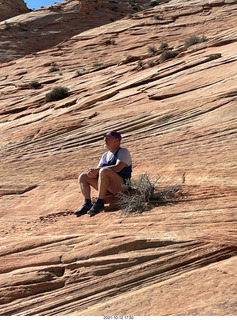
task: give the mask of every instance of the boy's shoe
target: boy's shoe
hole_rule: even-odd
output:
[[[88,212],[89,215],[90,213],[90,217],[92,217],[96,215],[102,211],[103,211],[105,207],[104,208],[104,204],[97,203],[95,202]]]
[[[78,217],[79,217],[85,214],[91,209],[92,205],[93,204],[89,205],[83,204],[80,210],[79,210],[73,213]]]

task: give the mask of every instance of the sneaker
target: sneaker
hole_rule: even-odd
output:
[[[88,212],[89,215],[90,213],[90,217],[92,217],[96,215],[102,211],[103,211],[105,207],[104,208],[104,204],[96,203],[96,201]]]
[[[80,210],[79,210],[73,213],[78,217],[79,217],[85,214],[91,209],[92,205],[93,204],[89,205],[83,204]]]

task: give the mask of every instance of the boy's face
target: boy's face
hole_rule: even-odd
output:
[[[115,151],[119,146],[120,145],[120,141],[119,139],[112,136],[105,136],[104,139],[104,146],[108,148],[107,149],[111,151]]]

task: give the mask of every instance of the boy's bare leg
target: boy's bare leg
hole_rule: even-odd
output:
[[[126,188],[122,187],[123,183],[123,178],[120,176],[114,171],[108,168],[104,168],[100,170],[98,184],[98,189],[99,191],[98,198],[103,199],[104,199],[105,196],[108,189],[111,193],[116,194],[120,191],[126,190]]]
[[[80,185],[81,191],[85,199],[90,199],[91,197],[91,185],[94,189],[98,190],[98,180],[95,178],[89,178],[87,174],[81,174],[78,179]]]
[[[104,205],[103,201],[108,189],[111,193],[116,194],[120,191],[124,191],[127,190],[127,187],[122,187],[124,182],[122,177],[118,175],[115,171],[107,167],[100,169],[99,174],[99,179],[93,178],[89,178],[87,174],[81,174],[79,177],[79,182],[81,189],[81,191],[85,199],[91,199],[91,187],[92,187],[99,191],[97,201],[93,206],[88,212],[92,217],[104,209]],[[75,213],[79,216],[81,214],[81,210],[83,210],[83,215],[86,208],[84,208]]]
[[[85,203],[82,205],[81,209],[73,213],[78,217],[79,217],[87,213],[88,211],[91,207],[92,206],[91,201],[91,187],[96,188],[94,189],[98,190],[98,182],[96,178],[92,178],[88,177],[88,174],[84,174],[84,173],[80,175],[78,179],[80,185],[81,191],[84,197]]]
[[[123,178],[116,173],[116,172],[111,169],[107,167],[105,167],[100,170],[99,174],[98,185],[98,191],[99,189],[98,197],[96,201],[88,212],[90,215],[92,217],[104,210],[104,202],[103,200],[106,194],[107,190],[108,190],[114,194],[117,194],[118,192],[123,190],[122,183],[123,185]]]

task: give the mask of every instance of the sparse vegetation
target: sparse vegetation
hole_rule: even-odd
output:
[[[99,68],[104,64],[100,63],[95,63],[94,62],[93,67],[98,68]]]
[[[160,61],[161,63],[169,59],[175,58],[179,53],[178,51],[166,50],[161,54],[160,59]]]
[[[115,45],[116,43],[117,42],[113,39],[108,39],[105,41],[105,45]]]
[[[167,50],[169,46],[168,45],[167,43],[162,42],[159,48],[161,51]]]
[[[4,24],[4,30],[9,30],[11,27],[6,21]]]
[[[132,58],[133,58],[132,55],[127,55],[125,59],[125,62],[131,62]]]
[[[54,11],[61,10],[61,6],[58,6],[53,5],[49,6],[49,10],[51,11]]]
[[[37,81],[32,81],[31,83],[30,81],[29,88],[32,89],[37,89],[41,88],[41,84]]]
[[[50,73],[55,72],[61,70],[57,67],[57,63],[53,62],[51,63],[51,67],[48,71],[48,73]]]
[[[156,65],[156,62],[153,60],[151,60],[147,62],[148,67],[152,67]]]
[[[202,38],[195,36],[190,36],[189,38],[185,40],[185,45],[184,43],[185,48],[187,48],[193,45],[200,43],[202,43],[208,40],[205,36],[201,37]]]
[[[158,5],[158,2],[155,0],[151,0],[150,2],[150,6],[152,6],[153,7]]]
[[[209,61],[217,59],[221,57],[222,56],[221,53],[218,53],[214,54],[210,54],[208,57]]]
[[[82,75],[83,73],[81,71],[77,70],[76,73],[76,77],[78,77]]]
[[[169,186],[163,187],[158,184],[160,178],[152,181],[146,172],[136,179],[131,179],[131,181],[126,185],[135,192],[129,191],[128,193],[124,193],[120,192],[117,196],[119,205],[123,212],[126,213],[141,212],[149,210],[155,206],[161,205],[170,202],[178,201],[183,195],[182,192],[182,184],[177,184]]]
[[[158,51],[156,47],[154,46],[149,46],[148,48],[148,52],[150,55],[154,55],[157,54]]]
[[[139,69],[143,69],[144,68],[144,64],[142,60],[138,60],[137,63],[137,68]]]
[[[75,76],[78,77],[83,75],[88,72],[85,70],[87,69],[82,68],[81,70],[77,70]]]
[[[21,22],[20,24],[19,22],[15,24],[14,27],[19,28],[21,28],[22,24],[21,26]]]
[[[59,86],[57,88],[56,86],[53,90],[46,94],[45,98],[45,102],[48,102],[60,100],[65,98],[69,95],[68,92],[68,88]]]

